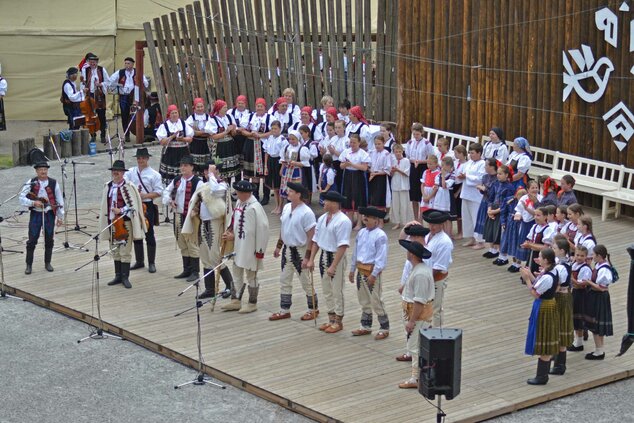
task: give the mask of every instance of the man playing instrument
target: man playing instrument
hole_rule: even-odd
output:
[[[110,245],[115,267],[115,278],[107,284],[111,286],[121,284],[128,289],[132,287],[129,279],[132,245],[134,240],[142,240],[147,230],[146,219],[143,213],[141,196],[135,184],[124,179],[124,175],[127,170],[122,160],[116,160],[110,169],[112,180],[104,185],[102,196],[99,225],[101,231],[112,224],[108,233]]]
[[[84,91],[76,89],[75,82],[78,77],[78,68],[72,67],[66,71],[66,78],[62,85],[62,91],[60,101],[62,102],[64,114],[66,115],[70,130],[78,129],[78,125],[75,119],[81,115],[81,113],[79,104],[84,100]]]
[[[137,106],[138,103],[135,97],[136,77],[135,60],[131,57],[124,58],[124,68],[117,71],[110,76],[109,83],[110,87],[117,87],[117,93],[119,96],[119,102],[121,115],[122,125],[125,132],[125,142],[130,142],[130,130],[128,127],[131,120],[131,106]],[[149,83],[145,75],[142,76],[144,89],[148,89]],[[139,100],[143,93],[138,92]]]
[[[173,278],[180,279],[187,278],[187,282],[193,282],[199,278],[199,254],[198,235],[195,233],[186,234],[182,233],[183,226],[189,210],[190,205],[190,201],[198,186],[201,180],[198,176],[194,175],[194,162],[192,156],[186,156],[181,159],[180,166],[181,175],[176,177],[163,192],[163,196],[162,200],[164,205],[169,205],[175,214],[173,223],[176,240],[181,253],[183,265],[183,271]]]
[[[280,288],[281,292],[280,311],[271,315],[268,320],[274,321],[291,318],[290,310],[292,303],[292,282],[294,274],[297,274],[307,298],[308,310],[301,318],[301,320],[315,320],[319,314],[317,298],[310,273],[307,268],[302,268],[302,262],[310,256],[311,245],[316,223],[316,217],[312,210],[303,202],[302,197],[309,193],[301,183],[288,182],[287,189],[289,203],[284,206],[281,216],[280,235],[273,257],[282,257],[281,262]]]
[[[148,256],[148,270],[151,274],[156,272],[155,260],[156,254],[156,242],[154,230],[154,226],[158,221],[158,206],[154,203],[154,199],[161,197],[163,190],[162,180],[160,174],[149,166],[149,159],[152,155],[149,153],[147,148],[138,148],[135,155],[137,162],[137,166],[130,169],[125,173],[124,178],[135,185],[138,190],[145,209],[145,216],[147,220],[147,230],[145,238],[147,244]],[[139,269],[144,267],[144,251],[143,240],[134,240],[135,262],[131,270]]]
[[[81,70],[82,81],[84,85],[84,93],[94,101],[94,109],[100,122],[100,137],[102,143],[106,144],[106,130],[107,126],[106,113],[106,99],[107,89],[109,82],[109,76],[107,72],[103,67],[98,65],[99,58],[95,55],[91,54],[86,59],[88,66],[84,66]],[[92,142],[95,138],[94,132],[92,135]]]
[[[44,232],[45,251],[44,260],[46,270],[50,272],[54,271],[51,262],[54,243],[54,235],[55,225],[60,226],[63,221],[64,212],[63,208],[64,202],[61,190],[55,179],[48,177],[49,164],[43,159],[34,165],[37,176],[28,180],[24,185],[20,195],[20,205],[30,208],[30,217],[28,229],[28,239],[26,245],[26,265],[25,274],[31,274],[35,250],[41,231]]]

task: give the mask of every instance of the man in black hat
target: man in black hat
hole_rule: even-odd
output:
[[[308,194],[307,190],[301,183],[287,182],[287,198],[289,202],[284,207],[281,215],[280,234],[273,257],[282,257],[281,261],[280,288],[281,292],[280,311],[271,315],[268,319],[272,321],[291,318],[290,310],[292,303],[292,286],[293,274],[297,274],[307,299],[308,311],[302,316],[301,320],[315,320],[319,314],[317,296],[308,270],[302,268],[302,261],[310,255],[308,247],[313,236],[316,224],[316,217],[312,210],[304,202],[302,198]]]
[[[322,281],[322,288],[328,310],[329,321],[321,325],[319,329],[327,333],[335,333],[343,330],[344,303],[343,290],[345,274],[347,264],[346,251],[350,244],[350,236],[352,229],[352,222],[341,210],[341,204],[346,198],[339,193],[332,190],[323,194],[325,213],[318,220],[312,241],[310,258],[304,259],[304,267],[312,271],[314,267],[314,262],[319,250],[322,250],[319,259],[319,268]]]
[[[173,278],[179,279],[186,278],[188,282],[193,282],[199,278],[199,250],[197,234],[183,234],[182,230],[189,208],[191,199],[199,184],[202,180],[193,173],[194,169],[194,162],[192,157],[188,155],[183,157],[180,162],[180,169],[181,175],[174,178],[168,186],[163,192],[162,201],[164,205],[169,205],[174,212],[174,217],[173,221],[175,237],[182,256],[183,267],[183,271]]]
[[[412,270],[404,286],[402,294],[403,321],[407,337],[407,349],[412,363],[411,376],[399,384],[399,388],[406,389],[417,388],[419,371],[418,363],[419,347],[419,331],[423,328],[427,328],[431,326],[433,312],[434,290],[434,282],[431,269],[423,261],[431,257],[431,253],[419,242],[404,240],[400,240],[399,244],[407,250],[407,259],[412,265]]]
[[[156,243],[154,231],[154,227],[158,222],[158,216],[159,212],[158,207],[154,202],[155,199],[161,197],[163,190],[162,178],[160,174],[149,166],[149,159],[152,155],[149,152],[147,148],[138,148],[134,156],[137,161],[137,166],[129,169],[124,176],[125,180],[130,182],[137,187],[145,209],[145,216],[147,220],[147,230],[145,239],[147,244],[148,254],[148,270],[151,274],[156,272],[155,262],[156,252]],[[134,240],[135,262],[131,270],[139,269],[144,267],[144,253],[143,240]]]
[[[137,106],[138,103],[135,99],[136,76],[135,61],[131,56],[124,59],[124,68],[120,69],[112,74],[109,81],[110,86],[117,87],[117,93],[119,96],[119,104],[120,106],[122,125],[125,132],[131,119],[131,105]],[[144,74],[142,77],[144,88],[147,89],[150,85]],[[125,143],[130,141],[129,130],[125,135]],[[142,97],[141,89],[138,94],[140,100]]]
[[[257,273],[263,266],[263,260],[269,237],[269,225],[268,218],[262,206],[252,193],[256,187],[246,179],[233,184],[238,199],[233,212],[233,224],[223,235],[223,239],[228,242],[234,241],[234,255],[232,272],[234,279],[234,288],[231,294],[231,303],[220,308],[226,311],[234,311],[239,309],[238,313],[250,313],[257,310],[257,300],[259,292],[259,284],[257,278]],[[248,303],[243,305],[241,300],[246,285],[248,288],[249,296]],[[246,276],[247,285],[243,282]]]
[[[453,242],[449,236],[443,231],[443,225],[449,218],[449,213],[433,210],[428,210],[422,213],[423,220],[429,224],[430,232],[425,238],[425,246],[432,254],[431,258],[425,260],[426,264],[432,269],[435,283],[435,292],[434,309],[433,326],[438,327],[442,325],[442,317],[444,293],[447,286],[448,271],[452,261]]]
[[[74,67],[70,67],[66,73],[66,78],[62,85],[62,90],[60,100],[63,106],[64,115],[66,115],[70,130],[78,129],[78,125],[75,119],[81,115],[81,113],[79,104],[84,100],[84,92],[76,88],[75,82],[78,77],[78,69]]]
[[[127,170],[122,160],[116,160],[110,169],[112,180],[104,185],[102,196],[100,216],[100,231],[104,230],[107,226],[114,223],[109,232],[110,247],[115,265],[115,278],[107,284],[111,285],[123,284],[128,289],[132,287],[129,278],[132,246],[132,242],[136,240],[142,240],[147,230],[146,220],[143,214],[141,197],[137,188],[134,184],[124,179],[124,174]]]
[[[158,128],[164,121],[160,106],[159,99],[157,92],[151,92],[149,96],[149,106],[145,109],[144,114],[144,134],[146,139],[150,139],[152,140],[156,139],[156,131]]]
[[[51,264],[54,237],[55,223],[59,226],[63,223],[64,209],[64,203],[61,190],[55,179],[48,177],[49,164],[45,161],[43,156],[34,166],[37,176],[28,180],[24,185],[20,195],[20,205],[30,208],[30,215],[28,235],[26,246],[26,265],[25,274],[31,274],[34,253],[42,228],[44,233],[45,251],[44,261],[46,270],[50,272],[54,270]]]
[[[107,126],[106,113],[106,101],[107,89],[109,82],[109,76],[107,72],[103,67],[98,65],[99,58],[94,53],[86,56],[86,65],[81,70],[81,79],[84,85],[83,90],[87,96],[91,97],[95,103],[95,111],[100,121],[101,135],[101,142],[106,143],[106,130]],[[93,133],[93,141],[95,136]]]
[[[357,336],[369,335],[372,331],[372,312],[376,313],[380,325],[380,329],[375,336],[375,340],[381,340],[389,337],[389,320],[382,297],[383,284],[381,278],[382,272],[387,263],[388,247],[388,238],[384,231],[379,227],[387,213],[375,207],[360,207],[359,212],[365,227],[358,232],[353,250],[349,277],[349,281],[356,284],[358,298],[362,311],[360,328],[353,330],[352,335]]]

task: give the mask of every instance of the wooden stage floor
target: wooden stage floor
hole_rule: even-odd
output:
[[[436,410],[414,390],[399,390],[396,384],[410,374],[410,363],[397,363],[393,357],[403,352],[405,337],[400,320],[400,298],[397,292],[405,253],[398,245],[396,231],[388,231],[390,239],[389,263],[384,275],[384,295],[392,327],[390,338],[377,342],[371,337],[351,337],[350,331],[359,325],[360,312],[353,284],[345,284],[346,303],[345,330],[333,336],[319,332],[311,322],[301,322],[299,318],[306,308],[305,297],[296,283],[292,319],[269,323],[268,316],[279,308],[279,260],[273,258],[272,253],[279,229],[279,219],[272,215],[270,240],[265,269],[259,276],[261,285],[259,311],[248,315],[221,312],[219,307],[225,300],[220,300],[212,314],[208,304],[202,309],[203,351],[208,373],[226,383],[236,386],[320,421],[372,422],[434,421]],[[460,396],[442,403],[449,422],[479,421],[631,376],[634,369],[634,351],[615,359],[621,336],[626,330],[626,297],[629,260],[624,248],[632,241],[634,221],[626,218],[601,223],[597,211],[592,209],[598,240],[607,245],[623,279],[611,289],[616,336],[607,339],[605,362],[584,361],[583,353],[569,353],[567,375],[551,378],[546,387],[529,387],[524,381],[534,375],[536,359],[523,354],[525,334],[532,299],[517,277],[481,258],[481,252],[457,246],[445,300],[445,327],[463,329],[462,383]],[[156,230],[159,244],[156,274],[150,275],[145,269],[131,272],[132,289],[105,286],[113,274],[112,260],[106,257],[100,261],[102,315],[110,330],[152,350],[191,366],[196,364],[195,312],[174,318],[174,314],[193,304],[192,292],[176,297],[186,284],[171,277],[180,271],[181,262],[169,225],[163,224]],[[41,243],[36,251],[34,271],[31,276],[24,275],[24,255],[4,253],[5,277],[9,290],[33,302],[90,323],[96,313],[91,298],[92,264],[76,272],[75,268],[91,259],[94,253],[66,250],[54,253],[54,274],[43,269],[43,247]],[[27,214],[17,220],[5,222],[1,227],[4,249],[24,249]],[[81,211],[80,220],[91,232],[96,224],[96,209]],[[79,243],[88,240],[82,234],[71,232],[69,241]],[[57,247],[62,244],[63,234],[58,234]],[[317,277],[315,281],[318,294],[322,291]],[[590,339],[585,350],[592,350],[593,344]]]

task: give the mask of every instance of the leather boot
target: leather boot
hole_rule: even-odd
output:
[[[115,261],[114,263],[115,271],[115,277],[114,279],[107,283],[107,285],[111,286],[116,285],[122,283],[121,264],[123,264],[119,261]]]
[[[222,298],[227,298],[231,295],[231,291],[233,283],[233,280],[231,272],[228,267],[224,266],[220,271],[220,274],[225,284],[225,289],[221,294]]]
[[[50,272],[53,272],[54,270],[51,264],[53,249],[53,245],[46,245],[45,247],[44,260],[45,265],[45,269]]]
[[[191,274],[190,261],[190,257],[186,257],[184,256],[182,257],[183,267],[183,271],[178,275],[174,276],[175,279],[181,279],[189,277]]]
[[[550,365],[550,361],[544,361],[538,358],[536,377],[527,380],[528,385],[543,385],[547,384],[549,377],[548,377]]]
[[[130,263],[125,263],[121,262],[120,264],[121,268],[121,280],[124,287],[128,289],[132,288],[132,286],[129,280],[130,267]]]
[[[30,274],[32,273],[32,265],[34,257],[34,248],[28,248],[27,246],[26,253],[26,263],[25,274],[29,275]]]
[[[329,326],[335,322],[335,313],[328,313],[328,318],[329,318],[328,322],[324,323],[318,327],[320,331],[325,331]]]
[[[266,184],[263,187],[263,194],[262,198],[260,202],[262,206],[268,205],[270,200],[270,188],[267,187]]]
[[[196,298],[201,299],[212,298],[216,295],[215,292],[215,272],[212,272],[207,275],[207,273],[212,269],[203,269],[203,273],[206,275],[204,279],[205,291]]]
[[[554,364],[552,368],[549,373],[549,374],[554,375],[564,375],[566,370],[566,351],[561,352],[561,350],[558,355],[555,358]]]
[[[197,257],[195,258],[191,257],[190,256],[189,261],[191,272],[189,276],[186,280],[189,282],[193,282],[199,279],[200,277],[200,269],[199,264],[200,266],[199,258]]]
[[[143,240],[135,240],[134,243],[135,263],[131,266],[130,270],[136,270],[144,267],[144,251]]]
[[[249,313],[253,312],[257,310],[257,299],[259,291],[259,287],[250,287],[249,285],[248,289],[249,295],[249,299],[247,304],[243,305],[239,311],[239,313]]]
[[[148,272],[151,273],[155,273],[156,271],[155,261],[156,253],[156,245],[149,245],[148,243],[147,247],[148,253]]]

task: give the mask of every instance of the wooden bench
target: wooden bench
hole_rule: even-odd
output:
[[[437,129],[425,127],[424,130],[424,137],[428,139],[434,146],[437,146],[437,140],[441,138],[447,138],[450,143],[449,148],[450,152],[455,146],[460,145],[464,145],[467,149],[471,143],[478,143],[478,137],[472,137],[464,135],[443,131]]]
[[[610,214],[614,214],[614,218],[618,218],[620,215],[621,204],[624,204],[634,206],[634,169],[626,168],[622,171],[623,176],[622,177],[624,183],[616,190],[604,192],[601,194],[603,198],[602,205],[602,221],[605,221]],[[614,203],[614,207],[610,207],[610,203]]]
[[[554,168],[554,161],[556,152],[548,149],[530,146],[530,149],[533,156],[531,167],[529,171],[529,176],[533,176],[538,177],[544,175],[551,176]],[[484,135],[480,137],[480,139],[483,146],[490,140],[489,136]],[[507,139],[506,143],[509,149],[509,153],[512,151],[513,141],[508,141]]]
[[[608,191],[616,191],[622,186],[625,168],[624,166],[580,157],[568,154],[557,152],[555,158],[555,165],[551,177],[559,181],[565,175],[572,175],[575,179],[575,183],[574,190],[598,195],[602,195]]]

